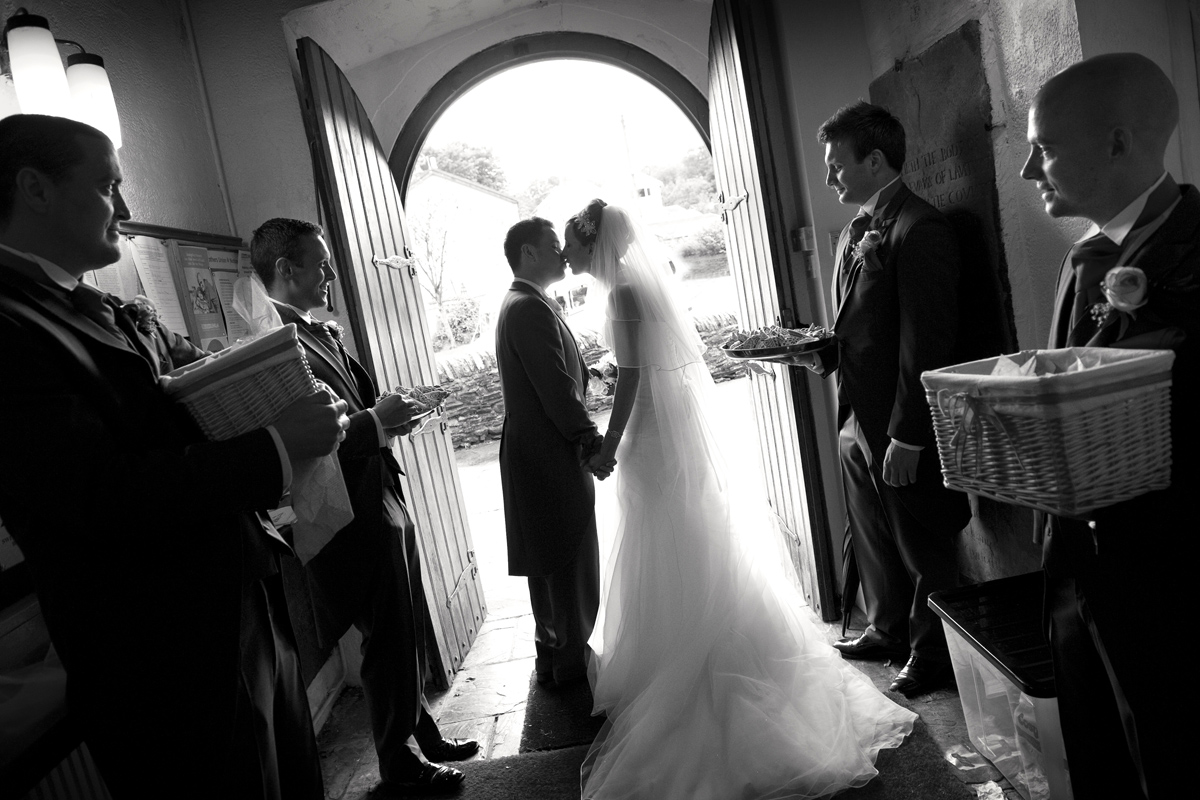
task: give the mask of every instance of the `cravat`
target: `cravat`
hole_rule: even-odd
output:
[[[300,318],[299,322],[333,354],[339,358],[346,370],[350,371],[348,355],[338,338],[327,324],[314,320],[309,322]]]
[[[95,322],[107,332],[113,336],[116,341],[126,346],[147,361],[156,375],[161,371],[156,356],[138,335],[135,324],[111,296],[82,282],[67,295],[73,306],[79,313]]]
[[[849,290],[849,278],[854,261],[853,252],[854,247],[861,241],[870,226],[871,214],[861,213],[850,222],[847,241],[841,256],[841,267],[839,277],[839,297],[844,298]]]
[[[1097,324],[1090,312],[1091,307],[1104,299],[1102,287],[1103,280],[1108,271],[1117,265],[1123,248],[1101,232],[1075,244],[1070,250],[1068,258],[1075,272],[1075,292],[1070,320],[1070,331],[1066,344],[1070,346],[1080,346],[1087,342],[1097,330]]]
[[[81,282],[68,296],[74,307],[79,313],[95,322],[107,331],[122,340],[126,339],[126,335],[117,324],[116,318],[117,312],[107,295],[92,287]]]

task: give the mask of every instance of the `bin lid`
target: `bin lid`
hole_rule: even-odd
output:
[[[1024,692],[1032,697],[1051,698],[1055,696],[1052,660],[1043,622],[1044,575],[1039,571],[934,593],[929,596],[928,605],[972,646]]]

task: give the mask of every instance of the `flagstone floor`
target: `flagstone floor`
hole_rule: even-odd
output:
[[[487,617],[470,652],[449,689],[428,697],[444,736],[476,739],[482,744],[478,758],[488,759],[518,754],[527,694],[534,660],[533,627],[525,580],[507,576],[502,504],[495,444],[459,452],[459,475],[468,506],[470,529],[483,583]],[[319,738],[327,800],[362,800],[379,778],[365,705],[360,689],[346,688]],[[957,690],[950,688],[919,698],[910,706],[921,716],[942,752],[967,744],[968,736]],[[957,770],[948,763],[945,768],[953,770],[966,784],[979,785],[991,780],[997,781],[1008,800],[1020,800],[1016,790],[990,765],[970,770]],[[750,408],[748,379],[718,385],[722,408]],[[900,666],[858,661],[853,663],[878,682],[893,676]],[[729,430],[730,445],[754,441],[752,416],[747,430]],[[831,643],[840,636],[840,625],[821,622],[813,617]]]

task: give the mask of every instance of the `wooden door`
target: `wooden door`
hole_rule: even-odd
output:
[[[330,245],[340,272],[349,317],[361,360],[381,387],[437,384],[437,370],[415,266],[409,266],[404,214],[396,184],[367,114],[340,68],[314,41],[302,37],[297,46],[304,86],[305,118]],[[437,645],[431,652],[432,680],[447,687],[481,627],[486,613],[450,436],[445,426],[432,425],[421,435],[397,438],[393,447],[406,473],[404,491],[417,528],[425,593]]]
[[[744,329],[780,323],[788,327],[814,318],[795,309],[811,308],[805,278],[811,259],[811,228],[805,217],[783,93],[777,78],[778,63],[768,7],[750,0],[714,0],[709,45],[710,128],[717,183],[722,195],[730,264],[737,289],[740,323]],[[838,618],[833,562],[809,386],[803,369],[772,365],[770,375],[752,374],[751,381],[769,500],[785,536],[809,604],[827,620]]]

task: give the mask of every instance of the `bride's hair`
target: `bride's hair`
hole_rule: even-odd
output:
[[[570,218],[567,223],[576,237],[585,246],[593,244],[597,237],[600,227],[603,209],[608,205],[604,200],[597,198],[591,200],[585,209]]]

